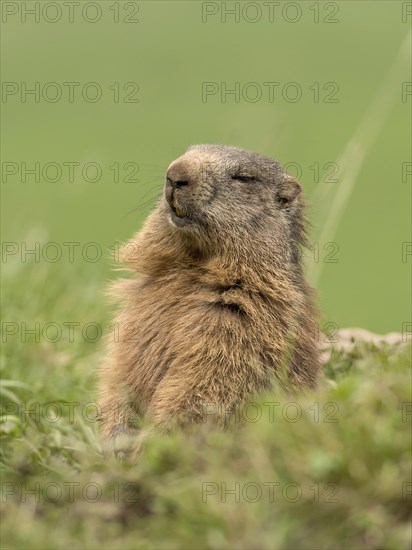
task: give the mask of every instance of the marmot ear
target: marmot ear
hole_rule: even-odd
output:
[[[278,191],[277,198],[281,206],[286,206],[293,202],[296,198],[302,191],[300,184],[292,177],[288,176],[280,185]]]

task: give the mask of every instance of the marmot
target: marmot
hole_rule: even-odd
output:
[[[259,391],[268,390],[275,379],[280,386],[315,387],[320,368],[316,338],[318,317],[311,288],[304,278],[301,259],[301,245],[306,245],[304,203],[299,183],[287,174],[276,160],[238,148],[218,145],[196,145],[188,148],[184,155],[171,163],[167,171],[163,195],[142,229],[123,249],[123,261],[128,268],[140,274],[138,278],[121,280],[112,289],[113,296],[122,303],[118,318],[119,335],[109,346],[109,356],[101,371],[100,398],[103,435],[109,437],[130,429],[137,414],[167,428],[176,423],[201,421],[212,412],[223,421],[227,413]]]

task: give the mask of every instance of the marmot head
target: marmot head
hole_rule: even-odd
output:
[[[215,145],[195,145],[188,148],[184,155],[172,162],[167,171],[163,198],[160,205],[162,213],[171,225],[186,238],[208,246],[217,242],[235,242],[237,237],[253,239],[259,236],[259,241],[304,243],[304,222],[302,214],[301,186],[285,172],[277,161],[261,155],[234,147]]]

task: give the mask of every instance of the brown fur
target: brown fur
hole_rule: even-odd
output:
[[[142,229],[123,249],[123,260],[128,268],[141,274],[139,278],[121,280],[113,288],[113,296],[123,304],[117,319],[120,329],[119,341],[110,343],[108,359],[101,372],[100,397],[103,433],[107,438],[129,429],[133,418],[144,416],[166,428],[177,422],[203,420],[208,410],[218,411],[218,419],[223,421],[225,414],[257,392],[269,389],[273,380],[290,387],[314,387],[318,378],[319,364],[316,340],[317,313],[313,303],[313,293],[302,273],[300,246],[306,244],[302,197],[299,184],[287,175],[276,161],[238,148],[214,145],[196,145],[169,166],[164,194]],[[175,217],[173,222],[170,203],[186,212],[185,224]]]

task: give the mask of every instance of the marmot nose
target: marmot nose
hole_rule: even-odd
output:
[[[167,183],[174,188],[181,188],[189,185],[190,180],[187,168],[186,169],[185,163],[181,162],[174,162],[169,168],[166,175]]]
[[[173,187],[174,188],[181,188],[186,186],[190,183],[186,180],[180,179],[175,180],[171,178],[168,175],[167,179],[167,183]]]

